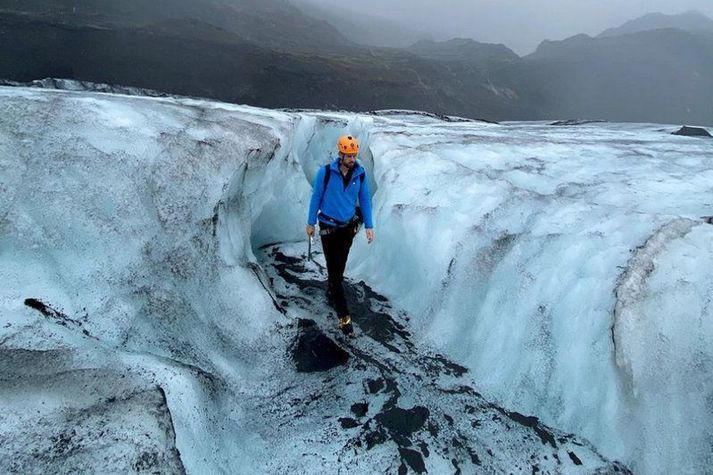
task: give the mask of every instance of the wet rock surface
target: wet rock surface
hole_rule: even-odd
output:
[[[672,133],[672,135],[684,136],[693,137],[704,137],[713,138],[713,137],[705,128],[695,127],[684,126],[677,131]]]
[[[490,402],[474,388],[465,368],[414,342],[407,327],[407,316],[391,307],[388,300],[362,282],[347,282],[345,290],[355,326],[356,338],[346,338],[338,331],[335,313],[325,301],[326,271],[321,254],[313,250],[314,261],[307,261],[306,249],[287,243],[264,246],[260,258],[286,316],[295,320],[284,327],[285,339],[293,341],[288,354],[292,366],[301,376],[284,388],[273,387],[273,393],[259,415],[269,438],[309,441],[297,445],[303,457],[293,463],[283,461],[264,467],[267,472],[292,471],[305,474],[305,460],[319,461],[324,468],[376,471],[387,473],[479,473],[516,472],[538,473],[630,473],[621,463],[608,461],[587,441],[544,425],[537,418],[509,411]],[[270,428],[280,427],[278,437]],[[320,355],[326,355],[324,363],[319,363]]]
[[[554,126],[575,126],[607,122],[603,120],[583,119],[568,119],[566,120],[561,120],[550,123],[549,125]]]
[[[316,372],[325,371],[347,363],[349,356],[347,352],[340,347],[332,340],[326,336],[312,320],[300,320],[298,323],[299,334],[292,353],[293,360],[298,372]]]

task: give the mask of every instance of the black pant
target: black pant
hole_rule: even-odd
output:
[[[343,276],[348,256],[355,234],[355,227],[349,226],[342,228],[338,228],[326,235],[321,235],[321,240],[327,266],[328,276],[328,292],[333,300],[333,304],[339,318],[349,315],[349,311],[344,293],[343,284]],[[321,224],[320,228],[324,229]]]

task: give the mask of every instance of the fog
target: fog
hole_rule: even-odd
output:
[[[530,54],[543,39],[559,40],[580,33],[596,35],[606,29],[651,12],[675,14],[690,10],[697,10],[713,18],[713,2],[709,0],[627,0],[443,0],[437,2],[433,0],[363,0],[359,2],[344,0],[310,0],[310,2],[332,8],[344,8],[346,16],[350,11],[363,11],[405,24],[410,27],[429,33],[436,39],[448,39],[454,37],[468,37],[484,42],[503,43],[521,55]]]

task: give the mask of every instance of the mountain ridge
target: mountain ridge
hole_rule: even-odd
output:
[[[606,29],[596,37],[608,37],[645,31],[668,28],[674,28],[696,33],[701,32],[713,33],[713,19],[696,10],[690,10],[679,14],[669,15],[658,12],[653,12],[626,22],[620,26]]]
[[[713,101],[713,37],[670,28],[606,37],[590,37],[586,35],[577,35],[561,41],[543,42],[534,53],[523,58],[529,69],[529,76],[537,85],[554,116],[622,121],[643,121],[669,123],[690,122],[705,125],[713,123],[713,111],[710,106]]]
[[[357,111],[384,109],[408,109],[487,120],[544,120],[568,118],[707,124],[713,123],[712,92],[706,78],[713,62],[708,52],[713,34],[653,30],[608,37],[576,36],[559,41],[543,41],[534,53],[521,58],[506,46],[459,38],[443,41],[421,40],[405,48],[366,47],[341,36],[337,30],[326,22],[292,14],[296,9],[285,1],[211,0],[203,11],[194,13],[196,2],[180,0],[176,11],[162,12],[161,3],[152,4],[144,18],[120,3],[100,12],[95,0],[76,2],[62,0],[54,11],[46,0],[30,0],[24,3],[0,0],[0,43],[3,47],[0,77],[23,82],[52,77],[158,90],[171,94],[202,97],[273,108],[347,109]],[[658,46],[654,51],[641,37],[647,35]],[[145,5],[147,0],[130,0],[132,5]],[[657,77],[669,78],[663,86]],[[609,60],[599,50],[611,53]],[[255,5],[257,10],[243,14]]]
[[[309,0],[290,1],[305,14],[314,18],[326,21],[338,29],[343,35],[356,44],[372,47],[405,48],[422,39],[433,39],[431,34],[411,28],[403,23],[365,13],[342,8],[334,10],[323,4],[318,4]]]

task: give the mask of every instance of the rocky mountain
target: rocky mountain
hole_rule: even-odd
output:
[[[668,15],[660,13],[651,13],[625,23],[618,27],[608,29],[601,33],[598,37],[608,37],[666,28],[674,28],[695,33],[705,32],[713,34],[713,20],[698,11],[689,11],[675,15]]]
[[[219,39],[223,42],[249,42],[264,48],[287,50],[332,50],[349,46],[350,42],[330,24],[306,15],[285,0],[129,0],[118,2],[104,2],[96,0],[32,0],[19,2],[15,0],[0,0],[0,11],[4,20],[9,22],[23,19],[38,25],[51,25],[65,29],[118,31],[137,30],[193,40]],[[212,32],[195,25],[210,25]]]
[[[713,123],[713,36],[692,33],[676,29],[660,29],[618,36],[592,38],[586,35],[578,35],[562,41],[545,41],[520,64],[514,66],[511,72],[523,80],[527,78],[541,95],[542,105],[550,117],[582,117],[623,121],[674,122],[708,124]]]
[[[560,41],[544,41],[534,54],[522,59],[503,45],[483,44],[466,38],[443,41],[421,40],[405,48],[369,47],[357,44],[358,39],[340,32],[360,30],[365,17],[349,18],[355,24],[341,29],[339,19],[315,19],[284,0],[210,0],[205,2],[132,0],[107,4],[94,0],[50,2],[46,0],[0,0],[0,78],[24,82],[47,78],[59,78],[160,91],[169,94],[197,96],[272,108],[309,108],[357,110],[398,109],[424,110],[432,113],[495,120],[579,118],[694,123],[702,125],[713,123],[710,87],[713,36],[679,30],[655,30],[610,37],[592,38],[582,35]]]
[[[332,8],[328,5],[314,3],[309,0],[293,0],[292,3],[309,16],[326,21],[338,28],[343,35],[355,43],[375,47],[405,48],[421,40],[433,39],[430,34],[410,27],[405,24],[369,14],[363,11],[347,10],[342,7],[338,8]]]
[[[419,41],[407,48],[407,51],[425,57],[437,60],[454,61],[467,61],[481,64],[518,62],[519,56],[504,45],[500,44],[494,44],[482,43],[466,38],[455,38],[447,41],[437,42],[430,40],[423,40]]]
[[[3,59],[0,63],[0,76],[17,82],[53,77],[158,90],[171,94],[199,96],[268,107],[302,108],[307,107],[361,110],[392,108],[426,110],[436,113],[496,119],[512,117],[520,107],[517,93],[503,92],[493,78],[485,78],[480,69],[469,64],[447,67],[432,59],[394,49],[372,49],[353,46],[345,39],[329,40],[332,27],[327,25],[326,33],[314,32],[314,44],[290,39],[299,35],[273,35],[271,41],[257,41],[252,29],[228,28],[215,18],[219,10],[190,17],[181,17],[175,12],[168,16],[155,13],[133,17],[122,10],[98,13],[98,7],[77,17],[69,8],[49,11],[4,1],[5,12],[0,18]],[[258,11],[266,14],[253,22],[258,25],[269,21],[263,5]],[[281,6],[277,1],[268,5]],[[193,4],[184,0],[183,5]]]

